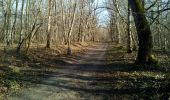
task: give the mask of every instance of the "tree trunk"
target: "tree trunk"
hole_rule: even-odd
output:
[[[75,20],[76,10],[77,5],[77,1],[75,1],[74,8],[74,10],[73,15],[71,21],[71,25],[68,32],[67,42],[68,44],[67,43],[68,47],[67,54],[70,55],[71,53],[71,46],[70,48],[71,41],[71,37],[72,33]]]
[[[11,43],[12,45],[15,40],[14,36],[15,38],[16,29],[16,24],[18,13],[17,15],[18,11],[18,0],[16,0],[16,5],[15,10],[16,8],[14,20],[12,28],[12,34],[11,39]]]
[[[127,53],[132,53],[132,39],[131,26],[131,11],[130,6],[128,1],[128,26],[127,30],[128,34],[127,45]]]
[[[83,16],[84,18],[83,14],[84,4],[83,6],[84,0],[83,0],[81,1],[80,2],[80,8],[79,6],[80,11],[79,22],[79,27],[78,36],[78,40],[76,41],[81,42],[82,40],[83,26],[82,28],[83,24],[82,26],[83,22]]]
[[[48,27],[47,38],[47,42],[46,47],[49,48],[51,47],[51,6],[52,0],[47,0],[49,1],[48,4],[49,4],[48,7]]]
[[[141,0],[129,0],[130,5],[133,12],[133,14],[134,18],[137,31],[139,44],[139,48],[138,55],[136,60],[136,64],[153,64],[157,63],[157,62],[154,57],[152,53],[153,44],[152,43],[152,34],[150,28],[150,27],[146,18],[145,11],[144,7]]]
[[[120,12],[119,7],[118,0],[115,0],[115,6],[117,10],[116,17],[116,21],[117,35],[117,43],[120,44],[121,44],[122,40],[121,42],[121,37],[120,26],[120,22],[119,24],[120,20],[119,22],[119,16]]]
[[[21,49],[21,46],[24,40],[23,38],[22,40],[23,28],[23,17],[24,5],[25,1],[23,0],[22,0],[21,13],[21,18],[20,16],[21,20],[20,18],[21,24],[20,28],[21,26],[19,37],[18,46],[16,51],[18,52],[16,53],[19,53]]]
[[[30,39],[28,41],[28,45],[26,49],[26,54],[27,54],[32,42],[32,39],[38,31],[41,26],[41,24],[40,24],[36,26],[34,22],[32,29],[32,30],[29,34],[27,38]]]

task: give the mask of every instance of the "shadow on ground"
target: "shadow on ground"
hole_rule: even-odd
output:
[[[110,49],[111,47],[108,47],[109,49],[105,49],[103,46],[99,48],[90,48],[87,53],[80,52],[76,54],[70,56],[64,55],[56,56],[51,53],[47,53],[44,55],[43,53],[35,51],[28,57],[23,55],[17,56],[18,59],[22,59],[23,62],[27,64],[30,68],[22,70],[18,76],[10,75],[9,74],[8,78],[17,80],[25,82],[29,82],[37,85],[40,85],[56,87],[68,91],[73,91],[77,92],[81,94],[82,98],[87,98],[86,94],[94,95],[102,100],[115,100],[113,99],[120,100],[125,98],[128,99],[137,99],[141,98],[148,99],[155,99],[157,98],[165,100],[170,97],[170,80],[167,72],[163,72],[158,70],[137,69],[139,70],[132,69],[135,58],[135,54],[129,54],[131,55],[126,54],[124,50],[114,47],[116,49]]]

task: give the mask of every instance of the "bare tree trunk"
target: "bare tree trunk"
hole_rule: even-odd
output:
[[[13,24],[12,28],[12,32],[11,41],[12,45],[14,40],[15,42],[15,38],[16,26],[16,22],[18,14],[17,15],[18,11],[18,0],[16,0],[15,15]]]
[[[21,26],[20,32],[18,45],[17,50],[18,54],[20,52],[21,46],[24,40],[22,39],[23,29],[23,13],[25,0],[22,0],[21,13],[21,17],[20,22],[21,20],[21,24],[20,28]]]
[[[83,10],[84,6],[83,8],[84,4],[83,5],[84,1],[85,0],[81,0],[80,3],[80,14],[79,23],[79,27],[78,38],[78,42],[80,42],[82,38],[83,26],[82,28],[83,20]]]
[[[119,17],[119,13],[120,13],[119,9],[118,0],[115,0],[115,6],[117,10],[116,17],[116,21],[117,35],[118,35],[117,38],[118,39],[117,42],[119,44],[121,44],[121,35],[120,30]]]
[[[28,45],[26,49],[26,53],[28,53],[29,48],[30,48],[33,36],[35,35],[41,26],[41,24],[37,25],[34,23],[32,29],[27,38],[29,38]]]
[[[131,26],[131,11],[130,6],[128,1],[128,26],[127,30],[128,34],[127,43],[127,53],[132,53],[132,39]]]
[[[150,27],[146,18],[145,11],[144,7],[141,0],[129,0],[131,6],[131,10],[132,8],[134,18],[137,31],[139,44],[139,49],[137,58],[136,63],[137,64],[153,64],[157,63],[157,62],[154,57],[152,53],[153,44],[152,43],[152,34],[150,28]]]
[[[47,32],[48,30],[47,35],[47,42],[46,47],[49,48],[51,47],[51,10],[52,0],[48,0],[48,28]]]
[[[116,13],[116,18],[117,18],[116,22],[116,26],[117,38],[117,43],[120,44],[121,44],[121,40],[120,27],[119,20],[117,19],[119,19],[117,14]]]
[[[75,17],[77,5],[77,0],[76,0],[74,5],[74,9],[73,16],[71,21],[71,25],[70,28],[68,32],[68,38],[67,39],[68,43],[68,47],[67,54],[70,55],[71,53],[71,46],[70,48],[71,38],[72,32],[75,20]]]
[[[62,22],[62,29],[63,37],[63,41],[65,45],[67,44],[66,33],[66,29],[65,31],[66,24],[65,26],[66,22],[66,17],[64,9],[64,4],[63,0],[60,0],[61,4],[61,8],[62,18],[61,16]]]

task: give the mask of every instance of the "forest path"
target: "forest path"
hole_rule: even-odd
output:
[[[125,100],[123,99],[130,100],[137,100],[142,98],[147,100],[151,98],[151,100],[164,97],[170,97],[168,94],[170,89],[169,86],[169,74],[170,73],[158,70],[138,69],[133,69],[134,63],[136,57],[136,53],[128,54],[126,53],[126,49],[124,49],[120,46],[115,45],[108,43],[99,43],[92,47],[88,47],[88,50],[84,52],[79,52],[70,56],[65,55],[57,56],[52,53],[54,52],[46,53],[41,52],[37,52],[33,55],[37,58],[31,57],[28,65],[30,69],[26,69],[22,71],[23,74],[16,78],[20,81],[31,83],[28,88],[22,89],[19,93],[11,95],[6,100]],[[160,99],[163,100],[168,100],[166,99]]]
[[[75,56],[66,57],[60,57],[60,59],[52,59],[50,63],[55,63],[54,66],[56,65],[56,69],[54,69],[51,71],[47,71],[43,74],[48,77],[41,81],[33,84],[31,87],[21,90],[17,95],[13,95],[7,98],[7,100],[104,100],[108,98],[109,96],[107,95],[109,91],[112,87],[110,87],[111,83],[112,83],[109,77],[104,76],[110,73],[107,73],[109,70],[106,65],[106,58],[105,54],[107,50],[107,45],[109,44],[98,44],[98,46],[94,47],[88,49],[88,52],[82,53],[79,54]],[[60,62],[59,66],[58,62]]]

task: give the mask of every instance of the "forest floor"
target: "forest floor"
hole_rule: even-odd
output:
[[[134,100],[142,98],[147,99],[155,100],[160,99],[165,100],[170,97],[170,58],[169,60],[170,54],[163,52],[158,51],[154,53],[156,53],[160,61],[160,67],[152,66],[137,66],[133,64],[137,53],[127,54],[126,50],[119,46],[113,45],[106,43],[99,43],[92,46],[87,46],[83,51],[79,50],[75,53],[69,56],[64,54],[58,55],[55,50],[50,50],[36,49],[30,50],[29,55],[19,55],[11,54],[15,59],[16,64],[12,63],[9,67],[1,66],[2,71],[6,70],[9,72],[4,74],[2,80],[7,80],[1,83],[7,82],[13,92],[9,94],[6,94],[5,98],[8,100],[120,100],[124,99],[129,100]],[[1,90],[1,94],[4,91],[9,91],[8,87]]]

